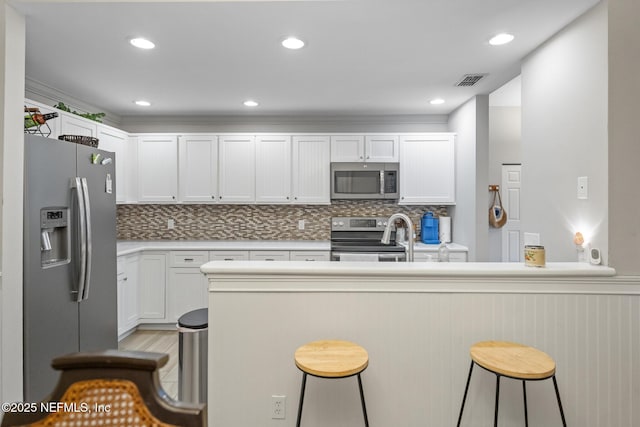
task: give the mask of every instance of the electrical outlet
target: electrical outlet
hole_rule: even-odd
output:
[[[175,221],[172,219],[168,219],[167,224],[167,229],[169,229],[170,230],[175,228]]]
[[[303,219],[298,221],[298,229],[300,230],[304,230],[305,228],[305,220]]]
[[[286,407],[286,396],[282,395],[272,395],[272,419],[285,419]]]

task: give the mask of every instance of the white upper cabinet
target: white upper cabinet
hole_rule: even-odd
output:
[[[356,135],[345,135],[341,136],[331,136],[331,162],[361,162],[365,161],[364,152],[364,136]]]
[[[455,157],[454,134],[432,134],[405,136],[400,136],[400,195],[399,204],[436,204],[440,205],[455,204]]]
[[[255,137],[251,135],[234,135],[232,136],[223,136],[219,137],[219,170],[220,186],[219,201],[222,203],[253,203],[255,200]]]
[[[292,185],[293,203],[308,204],[330,204],[330,138],[327,136],[294,136],[292,142],[293,147],[292,151],[293,155],[292,168]]]
[[[98,123],[81,117],[74,117],[73,115],[61,114],[60,123],[60,135],[80,135],[84,136],[97,137],[98,129]]]
[[[362,136],[358,135],[344,135],[340,136],[331,136],[331,162],[399,162],[399,157],[398,151],[399,145],[397,136],[375,135]]]
[[[128,165],[127,152],[127,146],[128,136],[126,132],[100,124],[99,123],[97,131],[97,137],[99,140],[99,149],[109,151],[115,153],[115,157],[116,175],[115,179],[116,185],[116,203],[125,203],[127,200],[126,194],[127,182],[126,178]]]
[[[218,201],[218,141],[217,136],[209,135],[188,135],[180,136],[178,141],[179,151],[179,202],[185,202],[210,203]]]
[[[399,162],[399,140],[398,136],[374,136],[365,136],[365,162],[379,162],[383,163],[388,162]]]
[[[169,203],[177,201],[178,174],[177,147],[177,137],[173,135],[140,135],[137,141],[137,161],[138,201],[144,203]]]
[[[257,136],[255,145],[256,149],[255,182],[255,201],[258,203],[290,203],[291,197],[291,137],[282,135]]]

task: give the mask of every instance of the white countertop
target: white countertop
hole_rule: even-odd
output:
[[[117,241],[117,256],[126,255],[147,250],[160,250],[164,251],[177,250],[195,250],[199,251],[220,250],[274,250],[307,251],[330,251],[330,241],[296,240],[279,241],[267,240],[211,240],[209,241]]]
[[[458,277],[462,276],[527,277],[587,277],[609,277],[615,275],[615,269],[604,266],[594,266],[588,263],[566,262],[549,262],[543,268],[525,266],[524,263],[503,263],[481,262],[455,263],[426,263],[418,262],[410,263],[342,262],[317,262],[311,263],[289,262],[240,261],[231,263],[219,261],[213,261],[205,264],[201,267],[201,271],[206,274],[276,275],[343,276],[384,277],[424,277],[435,276]]]

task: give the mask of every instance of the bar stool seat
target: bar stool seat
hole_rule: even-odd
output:
[[[296,350],[294,356],[296,366],[301,370],[303,374],[297,421],[296,426],[300,426],[307,375],[323,378],[343,378],[357,375],[365,426],[369,426],[361,378],[360,374],[368,367],[369,360],[367,351],[362,347],[352,342],[339,340],[320,340],[305,344]]]
[[[563,425],[566,427],[566,423],[555,376],[556,368],[555,361],[547,354],[535,348],[518,343],[503,341],[483,341],[474,344],[470,349],[471,364],[457,426],[460,426],[464,407],[474,365],[475,364],[496,375],[496,388],[494,426],[497,426],[498,415],[500,378],[504,376],[522,381],[523,389],[525,423],[528,427],[528,418],[526,394],[526,381],[544,380],[552,377]]]

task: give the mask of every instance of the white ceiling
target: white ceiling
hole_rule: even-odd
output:
[[[545,40],[599,1],[593,0],[341,0],[146,2],[75,2],[18,1],[17,8],[27,15],[26,77],[120,116],[145,115],[178,115],[299,114],[306,115],[447,114],[474,95],[490,93],[519,74],[521,60]],[[466,73],[488,73],[487,77],[471,89],[453,86]],[[300,51],[289,51],[280,46],[281,38],[296,34],[308,43]],[[127,44],[132,36],[144,36],[156,42],[156,49],[143,52]],[[517,36],[510,45],[495,47],[488,44],[489,37],[505,30]],[[248,98],[257,100],[261,105],[249,111],[241,103]],[[148,99],[153,105],[143,109],[132,104],[135,99]],[[433,107],[428,101],[438,96],[447,100],[445,104]]]

